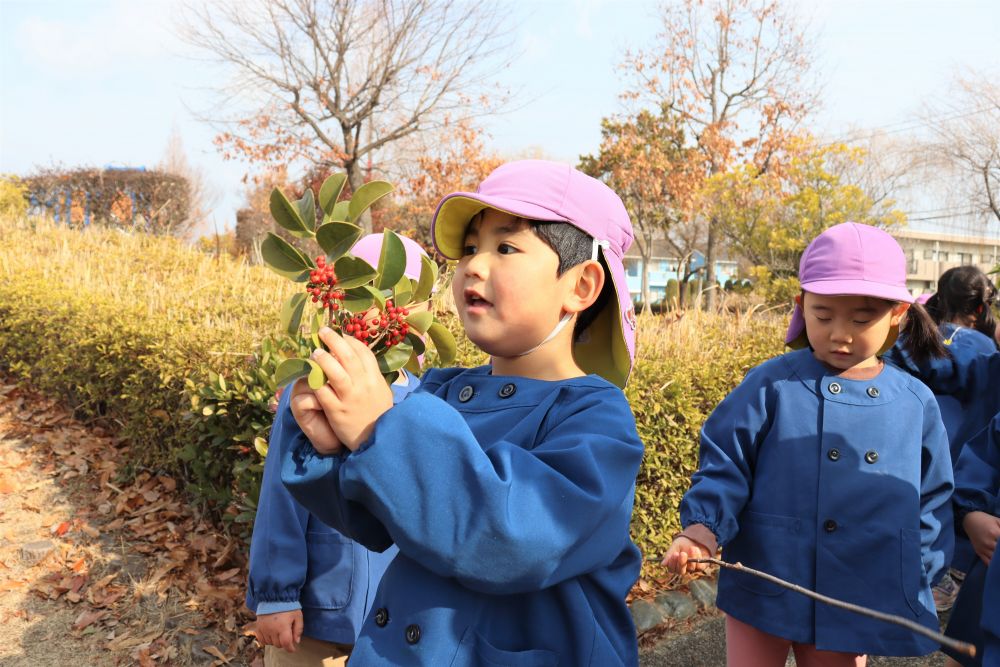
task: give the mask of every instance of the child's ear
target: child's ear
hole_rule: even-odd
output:
[[[895,305],[891,311],[891,318],[890,322],[891,326],[898,326],[903,316],[909,309],[911,304],[903,302]]]
[[[596,301],[600,295],[606,279],[603,267],[598,261],[589,260],[575,267],[568,273],[573,281],[571,287],[564,300],[563,307],[564,312],[576,314],[584,311]]]

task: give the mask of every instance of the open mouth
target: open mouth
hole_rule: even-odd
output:
[[[492,305],[490,302],[483,298],[481,294],[471,289],[464,290],[465,304],[468,308],[485,308]]]

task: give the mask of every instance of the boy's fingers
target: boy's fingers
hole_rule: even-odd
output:
[[[307,393],[293,395],[289,404],[299,411],[321,411],[322,407],[311,389],[307,389]]]
[[[375,356],[365,344],[352,337],[343,339],[352,348],[355,355],[364,369],[369,373],[381,373],[378,366],[378,362]]]
[[[363,367],[354,350],[347,340],[335,332],[331,329],[325,327],[318,332],[320,337],[327,346],[329,353],[337,359],[346,372],[348,378],[357,375],[362,372]]]
[[[311,358],[323,371],[327,379],[327,384],[339,393],[343,393],[349,388],[351,381],[351,377],[347,370],[341,362],[340,358],[322,349],[317,349],[312,353]]]

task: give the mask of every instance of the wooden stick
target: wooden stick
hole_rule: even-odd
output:
[[[687,559],[689,563],[707,563],[757,576],[778,585],[835,607],[901,626],[931,639],[942,645],[972,657],[976,655],[975,645],[956,640],[938,632],[929,629],[909,619],[846,602],[820,594],[798,585],[788,582],[773,575],[747,567],[739,563],[733,564],[714,558]]]

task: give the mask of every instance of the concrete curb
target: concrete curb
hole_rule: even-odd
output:
[[[699,609],[714,609],[716,605],[717,581],[713,578],[699,578],[687,583],[688,592],[676,590],[663,592],[650,599],[635,600],[629,607],[639,636],[669,621],[679,621],[687,619],[695,615]]]

